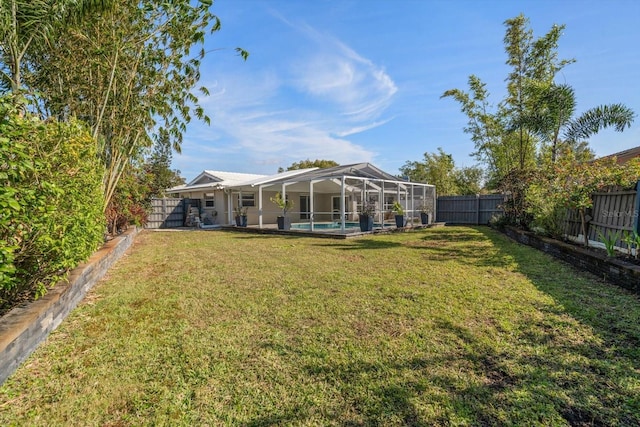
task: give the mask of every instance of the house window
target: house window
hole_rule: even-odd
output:
[[[241,197],[241,201],[240,205],[244,207],[254,207],[255,205],[255,193],[242,193]]]
[[[310,202],[309,195],[301,195],[300,198],[300,219],[309,219],[310,217]]]
[[[204,207],[207,208],[215,208],[215,198],[211,196],[212,197],[205,197],[204,202]]]

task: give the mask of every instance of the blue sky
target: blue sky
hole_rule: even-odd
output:
[[[486,83],[494,104],[503,99],[508,68],[504,63],[504,21],[521,13],[528,17],[536,38],[546,33],[554,23],[567,25],[559,44],[560,58],[575,58],[577,62],[564,68],[557,80],[575,87],[579,113],[597,105],[622,102],[640,114],[640,2],[633,0],[589,1],[536,1],[304,0],[216,0],[212,9],[222,22],[222,30],[210,36],[205,47],[210,51],[203,65],[201,83],[212,92],[200,100],[211,118],[211,126],[193,122],[188,126],[181,154],[174,154],[172,167],[179,169],[188,181],[205,169],[270,174],[301,159],[331,159],[342,164],[368,161],[394,175],[407,160],[422,160],[424,152],[435,152],[439,146],[452,155],[458,166],[476,165],[473,143],[463,129],[467,121],[454,100],[439,98],[445,90],[456,88],[467,90],[468,75],[475,74]],[[640,116],[623,134],[606,129],[589,141],[598,156],[640,145]],[[248,61],[243,62],[232,49],[238,45],[251,52]]]

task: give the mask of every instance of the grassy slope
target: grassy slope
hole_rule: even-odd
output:
[[[128,425],[623,425],[640,425],[640,303],[637,297],[580,274],[538,252],[515,244],[490,229],[455,227],[345,241],[209,232],[143,234],[128,257],[117,265],[91,295],[0,390],[0,424],[59,425],[63,424]]]

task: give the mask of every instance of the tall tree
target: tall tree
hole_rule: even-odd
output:
[[[172,157],[172,151],[170,145],[161,141],[155,141],[153,151],[145,163],[144,170],[149,176],[150,197],[164,197],[166,189],[186,183],[185,178],[181,177],[179,170],[173,170],[170,168]]]
[[[313,161],[308,159],[293,163],[285,170],[289,171],[292,170],[296,170],[315,167],[320,168],[328,168],[332,167],[339,166],[339,164],[332,160],[325,160],[317,159]],[[281,167],[278,169],[278,173],[284,172],[285,169]]]
[[[442,97],[451,97],[460,103],[462,112],[466,114],[469,120],[465,132],[469,133],[476,146],[476,157],[487,164],[492,180],[497,181],[513,170],[524,170],[535,166],[538,141],[527,126],[526,120],[535,109],[539,92],[532,89],[550,86],[556,73],[574,60],[559,60],[557,53],[558,41],[564,26],[555,26],[543,37],[534,40],[532,29],[528,28],[529,22],[522,14],[517,17],[505,21],[506,31],[504,40],[507,57],[506,64],[512,69],[507,78],[507,95],[494,109],[489,102],[486,86],[478,77],[473,75],[469,77],[469,92],[456,89],[445,91]]]
[[[412,182],[422,182],[432,184],[436,186],[436,191],[440,195],[478,194],[482,189],[483,170],[477,166],[460,168],[456,167],[452,156],[439,147],[437,153],[424,153],[424,161],[407,161],[400,169],[401,174],[408,177]]]
[[[112,1],[106,0],[0,0],[0,91],[16,93],[23,89],[23,71],[28,68],[28,63],[23,60],[34,47],[46,45],[57,28],[76,22],[91,13],[95,13],[106,9]]]
[[[153,138],[169,141],[174,150],[179,152],[186,125],[193,117],[210,122],[199,102],[195,89],[200,77],[200,65],[206,53],[202,47],[206,34],[220,30],[220,20],[210,11],[211,0],[176,0],[171,2],[114,0],[113,8],[103,13],[94,15],[75,26],[62,28],[47,48],[37,51],[31,58],[38,67],[31,84],[39,89],[44,97],[43,103],[49,113],[59,117],[76,116],[89,123],[98,142],[105,170],[103,183],[106,201],[110,200],[116,190],[119,179],[134,159],[140,159],[146,149],[151,146]],[[248,53],[239,49],[240,54],[246,59]],[[199,91],[207,96],[208,91],[203,87]],[[199,46],[195,56],[191,51]]]
[[[516,133],[518,144],[518,169],[524,170],[536,156],[536,142],[528,130],[526,118],[537,109],[537,98],[533,87],[550,87],[557,72],[575,60],[558,60],[557,49],[560,36],[565,27],[554,25],[548,33],[542,37],[534,40],[532,31],[529,27],[529,20],[522,14],[514,18],[504,21],[507,29],[504,39],[505,49],[508,57],[506,62],[512,69],[507,79],[507,95],[502,104],[506,115],[509,119],[509,130]]]

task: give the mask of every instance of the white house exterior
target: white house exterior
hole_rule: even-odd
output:
[[[269,227],[276,223],[276,218],[283,213],[270,199],[279,192],[295,204],[288,214],[294,223],[305,223],[313,230],[315,226],[329,222],[341,224],[343,229],[348,222],[357,221],[359,210],[365,200],[376,204],[376,221],[383,225],[389,214],[392,204],[397,200],[404,207],[406,216],[412,221],[419,217],[420,206],[430,206],[433,218],[435,211],[435,187],[429,184],[408,182],[385,172],[368,163],[361,163],[323,169],[313,168],[289,171],[269,176],[205,170],[188,184],[168,189],[169,193],[192,200],[194,205],[198,205],[203,216],[212,218],[214,223],[225,225],[235,224],[234,208],[241,206],[247,208],[248,226]]]

